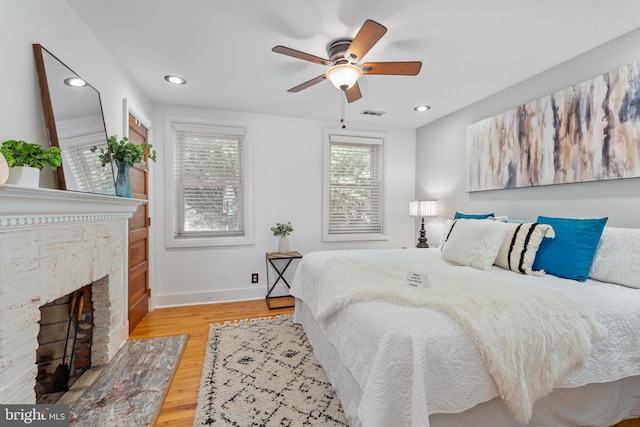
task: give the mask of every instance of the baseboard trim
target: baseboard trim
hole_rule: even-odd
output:
[[[245,301],[249,300],[264,299],[266,294],[266,289],[262,287],[254,287],[250,288],[233,289],[206,291],[208,292],[183,293],[156,295],[154,303],[154,308],[163,308],[227,302]],[[272,294],[274,296],[288,294],[286,286],[277,286]]]

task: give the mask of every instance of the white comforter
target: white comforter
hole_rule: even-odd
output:
[[[346,367],[350,370],[363,392],[358,414],[364,425],[371,426],[401,425],[406,426],[428,426],[428,414],[460,412],[499,395],[496,385],[482,361],[479,351],[463,328],[449,316],[429,309],[403,306],[381,301],[369,301],[351,304],[333,313],[323,324],[327,338],[338,350]],[[556,290],[579,304],[609,331],[606,337],[596,345],[585,363],[570,371],[556,383],[556,387],[575,387],[592,382],[605,382],[640,374],[640,291],[593,281],[582,283],[560,279],[549,275],[543,278],[519,275],[496,267],[489,271],[480,271],[469,267],[449,266],[439,258],[439,250],[365,250],[318,252],[306,255],[299,267],[291,291],[293,295],[302,300],[314,311],[318,309],[320,291],[318,284],[326,261],[337,256],[378,264],[393,265],[403,270],[424,272],[433,269],[450,269],[463,280],[493,281],[497,284],[536,286]]]

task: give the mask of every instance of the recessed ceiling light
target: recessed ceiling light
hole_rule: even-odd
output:
[[[422,112],[430,110],[431,106],[427,105],[421,105],[414,107],[414,110],[418,112]]]
[[[87,85],[87,84],[83,79],[73,76],[75,77],[70,77],[64,80],[64,83],[69,86],[76,87],[82,87]]]
[[[180,85],[186,84],[186,79],[180,76],[176,75],[167,75],[163,78],[167,81],[173,84]]]

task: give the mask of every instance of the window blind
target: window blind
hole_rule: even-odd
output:
[[[66,159],[78,191],[91,193],[114,194],[114,178],[112,173],[104,173],[102,164],[99,159],[96,153],[90,151],[90,147],[69,147],[65,149],[67,155]],[[103,167],[110,168],[109,164]]]
[[[244,235],[245,230],[244,221],[245,177],[244,156],[244,129],[185,123],[173,123],[174,171],[174,237],[196,237],[235,236]]]
[[[383,145],[381,139],[331,135],[330,140],[329,203],[329,234],[366,234],[376,233],[381,234],[383,221],[382,215],[383,209],[382,179],[383,173]]]
[[[114,178],[110,165],[103,166],[96,152],[92,152],[91,148],[98,145],[103,145],[105,140],[105,133],[89,133],[76,136],[63,138],[60,142],[64,147],[65,155],[65,171],[70,172],[66,184],[68,189],[91,193],[114,194]]]

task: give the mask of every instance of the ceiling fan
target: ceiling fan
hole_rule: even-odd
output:
[[[327,53],[330,59],[323,58],[280,45],[274,47],[271,51],[330,67],[326,73],[307,81],[288,90],[288,92],[298,92],[323,81],[327,79],[331,81],[335,87],[344,91],[349,103],[356,101],[362,97],[358,83],[358,79],[364,74],[393,75],[401,75],[414,76],[419,73],[422,65],[422,61],[400,62],[372,62],[359,64],[365,55],[381,38],[386,33],[387,28],[372,20],[366,20],[354,38],[339,38],[332,41],[327,45]]]

